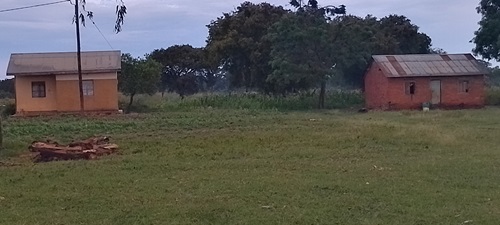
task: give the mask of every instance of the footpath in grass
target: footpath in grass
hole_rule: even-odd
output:
[[[11,118],[4,122],[6,149],[0,152],[0,162],[10,162],[9,166],[0,164],[0,224],[263,224],[486,224],[497,225],[500,220],[500,148],[500,116],[500,109],[491,108],[481,110],[414,112],[378,112],[362,114],[336,111],[290,112],[212,109],[89,118],[69,117],[19,119]],[[34,164],[22,156],[31,141],[49,138],[65,142],[93,135],[110,135],[121,148],[121,153],[94,161],[71,161]]]

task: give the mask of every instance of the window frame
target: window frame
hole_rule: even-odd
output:
[[[32,81],[31,84],[32,98],[46,98],[47,96],[47,90],[46,86],[45,81]],[[36,90],[35,88],[36,86]]]
[[[459,93],[463,93],[465,94],[470,93],[470,81],[468,80],[459,80],[458,86],[459,92]]]
[[[405,87],[404,85],[405,90],[405,94],[411,96],[416,94],[416,82],[414,81],[405,81]]]
[[[94,96],[95,90],[94,80],[82,80],[83,97],[84,96]],[[89,84],[91,85],[88,85]]]

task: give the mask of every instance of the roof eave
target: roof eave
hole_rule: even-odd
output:
[[[384,73],[388,78],[411,78],[428,77],[454,77],[471,76],[485,76],[489,74],[480,73],[482,74],[443,74],[431,75],[433,74],[427,75],[414,75],[396,76],[388,76],[388,75]]]
[[[74,75],[78,74],[78,71],[60,71],[58,72],[40,72],[20,73],[8,73],[5,75],[10,76],[40,76],[59,75]],[[108,73],[115,73],[121,71],[121,69],[107,69],[105,70],[84,70],[83,69],[82,74],[86,74],[93,73],[91,74]]]

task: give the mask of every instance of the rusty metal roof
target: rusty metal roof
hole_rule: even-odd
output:
[[[376,55],[372,56],[374,60],[381,68],[384,73],[387,77],[409,77],[432,76],[454,76],[477,75],[483,75],[488,74],[487,68],[476,60],[471,54],[413,54],[409,55]]]
[[[7,76],[26,75],[43,75],[66,74],[73,74],[77,73],[77,56],[76,52],[55,52],[51,53],[13,53],[11,55],[7,70]],[[94,73],[115,72],[121,69],[121,51],[90,51],[88,52],[81,52],[82,71],[86,73]]]

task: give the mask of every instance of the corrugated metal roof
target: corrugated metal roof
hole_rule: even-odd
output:
[[[77,73],[77,56],[76,52],[56,52],[52,53],[12,53],[10,59],[7,70],[7,76],[24,75],[40,75],[63,74],[73,74]],[[115,72],[121,69],[121,51],[90,51],[88,52],[81,52],[82,71],[86,73],[105,72]]]
[[[488,74],[487,68],[476,60],[471,54],[413,54],[411,55],[376,55],[372,56],[374,60],[381,68],[387,77],[407,77],[430,76],[453,76],[476,75],[483,75]]]

